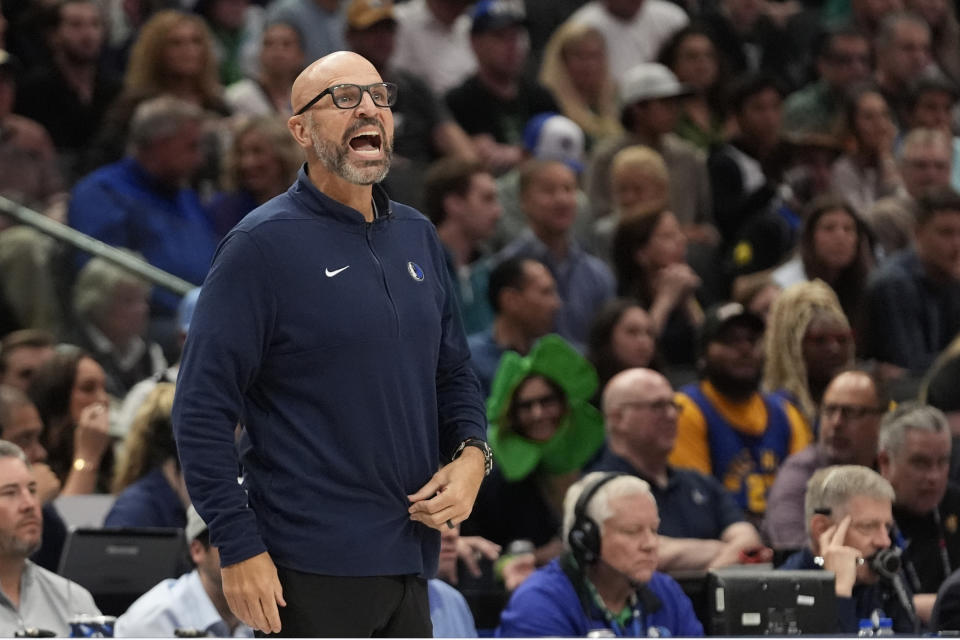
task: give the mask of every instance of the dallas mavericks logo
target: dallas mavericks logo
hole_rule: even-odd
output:
[[[419,265],[411,261],[407,262],[407,269],[410,276],[415,280],[419,282],[424,280],[424,273]]]

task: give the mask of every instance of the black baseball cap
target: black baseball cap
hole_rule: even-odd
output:
[[[700,337],[700,349],[702,353],[710,343],[716,341],[720,334],[728,327],[735,324],[746,326],[762,333],[765,328],[764,320],[756,314],[746,309],[740,302],[728,302],[714,306],[707,310],[704,322],[701,328]]]

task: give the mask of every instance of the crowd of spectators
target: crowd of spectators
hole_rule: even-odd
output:
[[[344,48],[365,56],[397,91],[392,168],[383,185],[394,200],[417,206],[437,226],[486,406],[495,465],[463,530],[445,534],[440,579],[429,587],[437,635],[477,633],[457,587],[512,591],[533,573],[541,587],[573,567],[578,581],[604,577],[585,568],[564,518],[583,516],[584,474],[610,470],[644,479],[619,498],[635,501],[659,528],[659,571],[699,571],[765,557],[764,549],[801,551],[792,567],[853,553],[838,512],[855,519],[857,499],[892,511],[889,538],[876,534],[873,546],[900,545],[916,620],[934,630],[960,621],[960,501],[960,386],[960,0],[122,0],[38,0],[3,3],[0,21],[0,195],[200,287],[220,239],[247,213],[290,187],[304,159],[286,128],[292,83],[307,63]],[[169,634],[178,626],[221,634],[246,634],[219,592],[219,559],[184,487],[169,419],[178,363],[197,293],[181,296],[0,213],[0,436],[22,448],[0,448],[0,470],[24,484],[24,464],[34,476],[35,500],[22,513],[43,512],[42,544],[0,545],[0,568],[34,572],[62,591],[55,573],[68,528],[55,506],[60,496],[114,494],[104,527],[183,527],[196,571],[158,586],[122,618],[117,632]],[[523,618],[552,606],[529,589],[507,607],[506,632],[550,634],[580,627],[536,627]],[[23,593],[10,594],[6,574],[0,582],[0,621],[23,625]],[[168,629],[150,623],[203,592],[210,600]],[[836,581],[839,598],[872,583],[863,574],[842,573]],[[810,500],[833,501],[834,515],[810,512]],[[65,604],[35,606],[47,616]],[[827,467],[846,479],[838,490]]]

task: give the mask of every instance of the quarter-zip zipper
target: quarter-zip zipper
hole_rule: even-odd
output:
[[[380,271],[382,281],[385,293],[390,304],[394,319],[396,335],[399,339],[400,333],[399,315],[396,304],[390,290],[383,264],[372,243],[372,236],[373,226],[377,221],[372,222],[364,222],[365,228],[365,236],[368,248],[376,263]]]

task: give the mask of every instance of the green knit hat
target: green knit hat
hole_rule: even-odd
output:
[[[506,352],[501,358],[487,402],[487,417],[490,424],[488,438],[498,467],[509,482],[522,480],[539,467],[551,474],[562,474],[581,469],[603,444],[605,436],[602,414],[589,402],[598,387],[598,378],[593,366],[563,339],[556,335],[547,335],[540,339],[525,357],[511,351]],[[540,375],[556,383],[564,392],[568,409],[556,433],[547,442],[538,442],[527,439],[510,428],[507,416],[513,396],[520,384],[532,375]]]

